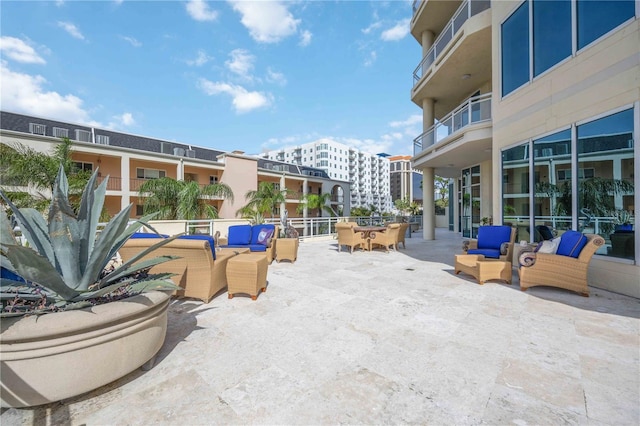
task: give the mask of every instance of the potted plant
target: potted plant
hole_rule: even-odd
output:
[[[2,308],[0,329],[1,407],[27,407],[56,401],[82,394],[120,378],[153,359],[165,340],[169,292],[178,288],[169,279],[170,274],[148,274],[150,267],[176,258],[170,255],[137,262],[145,255],[175,238],[163,239],[127,262],[117,264],[117,252],[131,235],[145,223],[140,221],[128,226],[131,205],[112,218],[99,233],[98,222],[105,198],[107,178],[96,189],[97,169],[84,189],[77,214],[69,201],[67,179],[61,166],[53,190],[47,221],[34,209],[18,209],[1,190],[0,195],[15,216],[30,246],[24,246],[17,242],[4,208],[0,210],[0,239],[2,275],[0,279]]]
[[[613,212],[612,215],[615,226],[615,231],[629,232],[633,230],[633,226],[631,223],[632,214],[626,210],[618,209]]]

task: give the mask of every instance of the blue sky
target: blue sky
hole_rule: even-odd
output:
[[[421,59],[421,47],[408,32],[412,1],[294,1],[272,2],[218,1],[4,1],[0,3],[1,106],[3,110],[93,125],[131,133],[223,150],[241,150],[253,154],[328,138],[372,153],[412,154],[412,140],[421,133],[421,110],[409,100],[413,71]]]

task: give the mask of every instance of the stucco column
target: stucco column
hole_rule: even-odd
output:
[[[130,167],[130,159],[128,155],[123,154],[120,159],[121,179],[121,189],[122,193],[121,200],[121,210],[126,208],[131,202],[130,195],[131,176]],[[132,212],[135,214],[135,207]]]
[[[421,36],[422,54],[423,59],[426,55],[429,49],[432,47],[434,40],[435,37],[433,32],[427,30],[427,31],[422,32]]]
[[[434,123],[435,118],[434,109],[434,103],[435,103],[433,98],[425,98],[422,100],[423,122],[423,132],[429,129]]]
[[[434,190],[434,168],[425,168],[423,171],[423,238],[426,240],[435,240],[435,213]]]

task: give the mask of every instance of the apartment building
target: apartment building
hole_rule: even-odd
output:
[[[279,215],[285,208],[289,217],[316,217],[318,212],[307,209],[302,201],[305,194],[330,194],[332,207],[349,215],[349,183],[331,179],[320,169],[250,156],[240,152],[227,152],[170,141],[128,134],[105,129],[9,112],[0,111],[0,143],[10,145],[18,143],[42,152],[50,152],[65,136],[73,141],[73,160],[84,170],[99,170],[99,181],[109,175],[105,205],[109,214],[113,215],[133,202],[133,217],[139,217],[143,214],[138,189],[145,180],[163,177],[196,181],[202,185],[219,182],[229,185],[234,193],[234,201],[212,197],[208,202],[217,209],[221,218],[235,218],[237,210],[246,204],[245,194],[250,190],[256,190],[260,182],[272,182],[278,189],[288,189],[287,201],[280,206]],[[298,208],[302,205],[303,212],[299,213]]]
[[[422,205],[422,192],[421,188],[422,180],[422,175],[421,171],[414,169],[411,163],[411,156],[392,156],[388,157],[390,162],[390,192],[392,201],[407,199],[412,202]]]
[[[589,284],[640,297],[640,233],[636,226],[620,247],[620,235],[614,235],[615,217],[621,212],[635,220],[635,200],[640,196],[639,151],[637,141],[640,124],[640,2],[579,0],[561,1],[528,0],[498,1],[475,0],[457,1],[422,0],[414,2],[411,33],[422,47],[422,55],[414,72],[411,100],[423,110],[423,133],[414,140],[413,166],[423,171],[425,212],[430,211],[434,175],[453,178],[455,183],[450,204],[454,210],[454,230],[466,237],[475,237],[482,217],[492,216],[494,223],[509,223],[517,227],[519,240],[534,242],[543,238],[538,227],[546,227],[558,234],[569,228],[603,236],[606,242],[590,263]],[[434,239],[434,218],[424,214],[424,239]]]
[[[373,205],[379,212],[390,212],[392,207],[389,177],[389,159],[382,155],[370,154],[337,142],[325,140],[321,140],[289,148],[266,152],[263,157],[276,161],[281,161],[302,166],[315,167],[325,171],[330,179],[347,182],[350,184],[350,207],[369,207]]]

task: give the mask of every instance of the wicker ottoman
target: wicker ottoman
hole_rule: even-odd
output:
[[[512,273],[512,266],[511,262],[496,260],[485,259],[484,255],[456,255],[455,260],[455,275],[463,272],[476,278],[481,286],[486,280],[502,280],[511,285]]]
[[[245,254],[241,254],[230,259],[227,264],[226,273],[228,288],[228,299],[233,298],[235,294],[242,293],[250,295],[252,300],[256,300],[258,293],[266,291],[266,281],[268,266],[268,262],[267,255],[263,253],[249,253]]]

